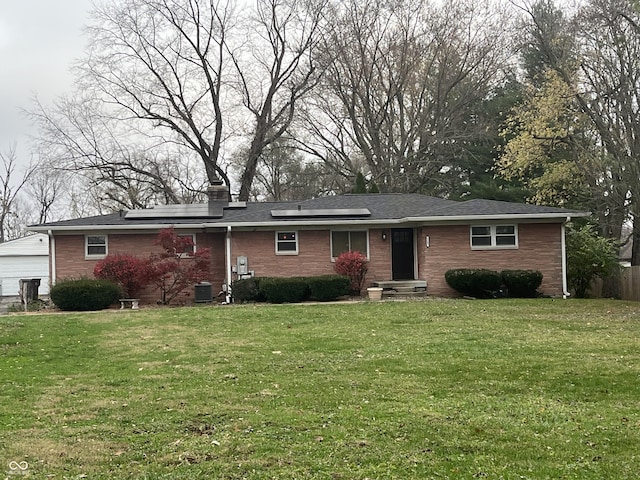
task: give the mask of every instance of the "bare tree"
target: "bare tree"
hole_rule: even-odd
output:
[[[640,55],[640,15],[631,2],[624,0],[590,0],[576,19],[576,25],[583,48],[580,65],[582,76],[582,88],[577,99],[597,130],[608,155],[614,162],[607,162],[602,179],[612,179],[610,193],[618,201],[617,210],[627,207],[633,223],[633,234],[632,265],[640,265],[640,165],[638,161],[640,155]],[[620,238],[621,224],[625,219],[618,216],[613,235],[616,239]]]
[[[32,220],[38,223],[43,223],[54,220],[54,207],[56,203],[59,203],[67,191],[67,178],[58,170],[46,166],[40,165],[33,173],[29,182],[26,186],[25,190],[29,195],[32,204],[36,205],[37,219]]]
[[[83,97],[73,99],[60,98],[53,109],[48,110],[36,100],[30,116],[39,127],[39,151],[49,168],[66,172],[68,178],[83,184],[96,194],[96,207],[100,210],[143,208],[154,203],[173,203],[188,202],[200,197],[206,183],[200,176],[200,171],[190,160],[191,150],[180,145],[163,143],[156,145],[155,140],[142,132],[131,131],[128,124],[103,111],[102,104],[94,99]]]
[[[242,50],[232,55],[239,80],[239,87],[243,103],[250,113],[254,123],[250,146],[242,173],[239,195],[240,201],[248,199],[261,155],[265,148],[282,137],[293,120],[297,103],[311,89],[315,86],[321,75],[314,59],[314,52],[319,40],[326,7],[325,0],[302,2],[291,0],[257,0],[257,16],[253,23],[258,34],[257,39],[267,46],[254,45],[250,57]]]
[[[255,7],[242,3],[240,16],[233,0],[120,0],[95,7],[89,33],[89,55],[76,68],[81,94],[72,100],[62,98],[50,112],[36,104],[33,114],[42,127],[44,143],[54,148],[58,167],[86,174],[88,182],[102,185],[103,201],[123,208],[143,206],[150,200],[172,203],[197,198],[206,185],[221,179],[231,187],[223,146],[246,141],[250,146],[241,166],[240,199],[247,199],[263,149],[284,134],[294,115],[297,102],[316,83],[318,76],[312,53],[323,17],[324,0],[256,0]],[[200,164],[200,168],[193,168],[193,158]]]
[[[223,137],[222,90],[227,37],[235,21],[233,5],[225,0],[214,1],[196,0],[125,0],[121,2],[106,3],[94,11],[95,24],[89,28],[90,50],[87,62],[79,64],[79,71],[88,90],[94,90],[97,96],[107,103],[122,120],[137,120],[151,127],[159,142],[179,142],[196,152],[204,167],[208,181],[214,183],[220,176],[229,184],[226,172],[219,166],[219,156]]]
[[[24,226],[24,222],[21,222],[20,216],[17,212],[17,206],[19,202],[19,194],[34,172],[34,168],[31,164],[25,169],[21,175],[18,170],[17,157],[17,147],[14,143],[6,152],[0,152],[0,243],[15,237],[19,232],[19,225]]]
[[[363,158],[373,179],[383,191],[423,191],[433,189],[439,173],[448,167],[464,152],[465,143],[482,133],[473,120],[472,106],[489,95],[491,88],[501,80],[500,69],[505,63],[505,18],[481,2],[458,0],[437,8],[425,1],[412,2],[372,0],[363,2],[352,0],[338,8],[339,20],[333,34],[325,40],[326,61],[328,65],[322,92],[314,97],[314,120],[308,126],[317,142],[309,151],[330,162],[335,159],[354,172],[353,162],[359,155]]]
[[[303,200],[315,197],[348,192],[352,185],[341,175],[337,175],[328,168],[326,163],[304,157],[294,143],[288,139],[281,138],[267,147],[263,150],[257,170],[251,196],[257,199],[265,199],[269,201],[280,201]]]

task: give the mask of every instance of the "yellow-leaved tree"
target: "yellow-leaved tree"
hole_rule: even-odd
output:
[[[535,203],[565,206],[578,206],[589,195],[588,188],[593,182],[594,163],[597,157],[588,125],[576,102],[574,89],[561,79],[555,71],[547,70],[538,86],[530,85],[526,88],[525,95],[521,104],[517,106],[509,117],[501,134],[507,141],[496,168],[498,175],[508,180],[520,180],[530,193],[529,200]]]

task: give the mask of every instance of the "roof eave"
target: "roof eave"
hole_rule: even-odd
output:
[[[412,222],[427,222],[431,223],[435,222],[464,221],[464,222],[487,221],[518,220],[566,220],[569,216],[570,218],[579,217],[587,217],[592,214],[589,212],[571,212],[559,213],[514,214],[497,214],[475,215],[430,216],[424,217],[407,217],[405,221]]]
[[[47,225],[42,225],[28,226],[26,229],[30,231],[45,233],[54,232],[78,232],[98,230],[114,230],[118,231],[137,230],[155,230],[173,227],[192,229],[200,229],[215,226],[223,227],[226,225],[218,224],[208,224],[202,222],[190,224],[173,224],[169,223],[155,224],[139,224],[139,223],[128,225],[119,224],[117,225],[112,224],[92,225],[65,225],[61,226]]]
[[[276,227],[281,228],[294,227],[310,227],[345,226],[357,224],[376,226],[392,225],[408,223],[474,222],[491,221],[534,220],[554,220],[563,221],[569,218],[590,216],[590,212],[570,212],[558,213],[511,214],[420,216],[384,219],[359,219],[291,220],[252,222],[208,222],[172,224],[168,223],[140,224],[141,223],[111,225],[107,224],[101,225],[66,225],[62,226],[46,225],[27,226],[27,230],[36,232],[47,233],[51,231],[68,233],[77,232],[103,230],[117,231],[146,230],[157,230],[173,226],[180,229],[233,228],[265,228]]]

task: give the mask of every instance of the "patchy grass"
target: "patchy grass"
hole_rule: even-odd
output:
[[[568,479],[637,478],[640,467],[640,348],[640,304],[609,301],[552,300],[430,301],[349,304],[171,308],[82,314],[22,315],[0,317],[0,472],[10,473],[10,462],[28,462],[27,478],[169,478],[268,479],[441,478]]]

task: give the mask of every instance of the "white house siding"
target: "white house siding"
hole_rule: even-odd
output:
[[[19,296],[19,280],[40,278],[40,286],[38,291],[40,295],[47,295],[49,291],[49,245],[48,236],[43,234],[36,234],[0,244],[0,296]]]

